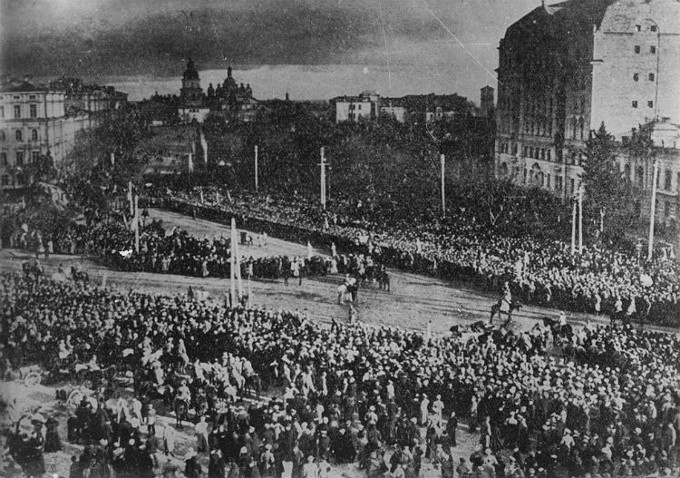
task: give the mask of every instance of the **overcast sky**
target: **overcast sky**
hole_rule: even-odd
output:
[[[262,83],[253,85],[257,97],[258,87],[267,98],[269,89],[292,91],[292,96],[329,97],[341,94],[355,94],[366,88],[378,89],[383,94],[395,96],[412,93],[460,93],[477,101],[479,88],[487,84],[495,85],[494,70],[497,66],[497,45],[507,26],[541,4],[535,0],[101,0],[0,0],[0,32],[2,72],[18,76],[29,74],[41,77],[67,75],[105,81],[112,76],[144,75],[148,77],[179,77],[188,56],[193,57],[200,70],[223,69],[229,62],[239,71],[254,70],[265,74],[250,75]]]

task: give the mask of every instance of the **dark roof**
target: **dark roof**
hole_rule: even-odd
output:
[[[37,86],[30,82],[25,80],[8,80],[10,81],[4,82],[0,85],[0,92],[24,92],[43,91],[47,91],[47,88],[43,86]]]
[[[195,67],[193,60],[190,59],[187,64],[187,68],[184,73],[183,76],[184,80],[198,80],[199,76],[198,72]]]

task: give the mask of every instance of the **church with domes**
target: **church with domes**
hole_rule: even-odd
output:
[[[182,78],[182,86],[180,90],[180,99],[179,114],[182,121],[202,123],[210,112],[218,114],[226,120],[232,119],[238,121],[249,122],[254,120],[260,108],[260,102],[253,97],[250,85],[238,84],[232,75],[232,66],[227,67],[227,76],[223,82],[215,87],[210,82],[206,95],[201,87],[200,77],[193,60],[189,59]]]

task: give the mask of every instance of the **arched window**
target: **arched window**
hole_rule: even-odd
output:
[[[23,141],[23,137],[22,132],[21,130],[16,130],[15,135],[16,142],[17,141]]]
[[[31,132],[31,140],[33,141],[37,141],[38,139],[38,132],[36,129],[32,129]]]

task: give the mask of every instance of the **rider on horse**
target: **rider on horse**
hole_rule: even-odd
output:
[[[508,322],[510,321],[513,307],[512,299],[512,295],[510,289],[509,283],[506,281],[503,286],[499,300],[496,306],[492,308],[492,312],[489,323],[492,323],[494,315],[498,313],[501,317],[504,312],[508,318]]]

